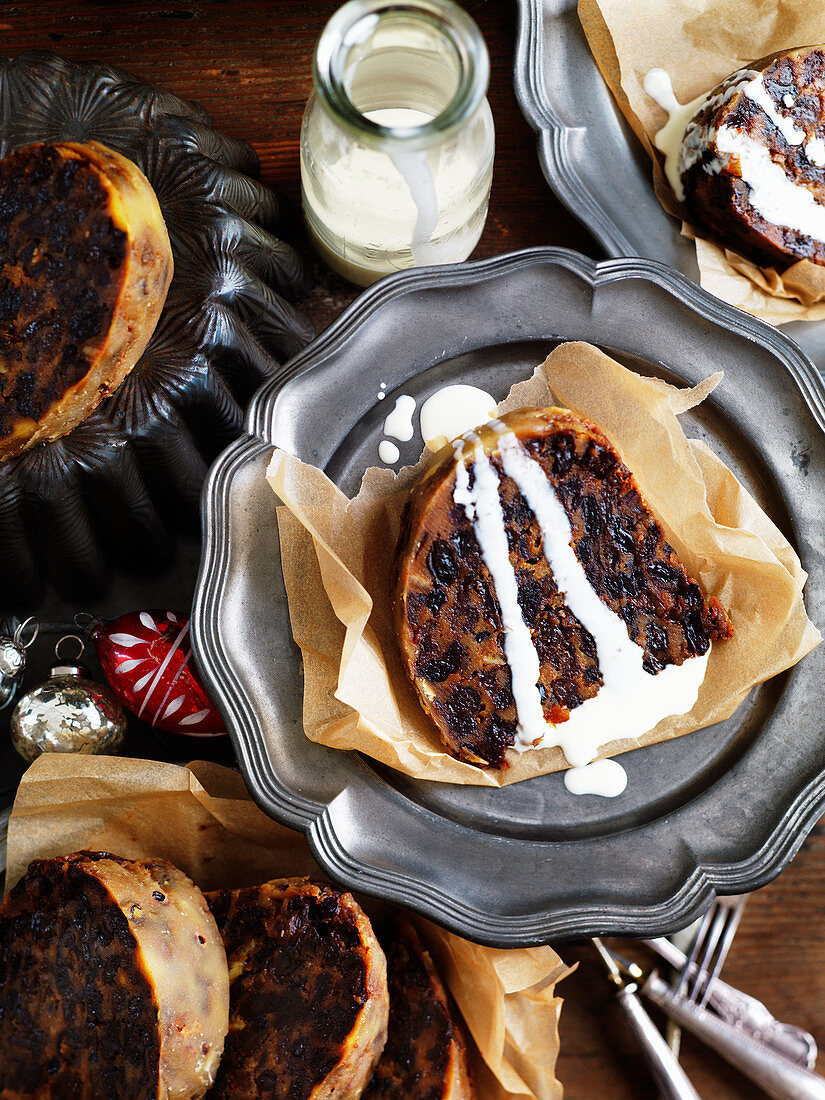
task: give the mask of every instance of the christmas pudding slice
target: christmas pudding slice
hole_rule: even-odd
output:
[[[133,162],[97,142],[28,145],[0,161],[0,459],[7,459],[36,444],[60,438],[85,419],[125,378],[145,349],[159,319],[173,273],[171,246],[158,202],[150,183]]]
[[[208,893],[206,897],[223,939],[229,963],[230,989],[230,1019],[226,1045],[216,1081],[208,1100],[288,1098],[295,1100],[354,1100],[361,1096],[386,1042],[389,999],[385,958],[369,920],[351,894],[300,878],[274,880],[257,887]]]
[[[258,160],[250,146],[216,132],[202,108],[105,64],[77,64],[39,51],[0,59],[0,157],[19,157],[22,147],[70,149],[77,142],[101,145],[124,158],[148,180],[167,228],[175,274],[158,323],[139,359],[117,385],[124,363],[105,363],[116,350],[103,334],[110,326],[99,306],[116,318],[128,295],[129,277],[114,267],[107,299],[93,276],[83,284],[90,298],[81,309],[67,311],[65,321],[81,328],[70,339],[97,361],[84,387],[58,367],[53,374],[57,394],[28,395],[25,364],[6,379],[2,394],[16,393],[0,438],[12,437],[15,454],[0,461],[0,606],[29,614],[52,589],[71,603],[96,601],[118,574],[153,575],[173,561],[180,532],[198,532],[200,488],[210,462],[242,430],[244,405],[258,386],[310,340],[313,329],[290,302],[309,285],[311,264],[278,236],[288,213],[274,192],[257,181]],[[138,243],[137,204],[129,199],[125,226],[119,182],[102,181],[113,226]],[[67,247],[77,248],[85,229],[74,216],[66,223]],[[45,429],[39,420],[57,401],[59,407]],[[103,211],[90,205],[83,226]],[[142,314],[132,324],[133,336],[142,328]],[[47,325],[37,339],[55,338]],[[23,329],[42,316],[33,312]]]
[[[431,957],[409,920],[401,916],[387,954],[390,1006],[387,1043],[362,1100],[396,1100],[399,1096],[409,1100],[475,1100],[476,1095],[471,1076],[465,1038],[457,1018],[457,1011],[438,973]]]
[[[103,1100],[196,1100],[204,1095],[216,1076],[228,1025],[228,968],[219,933],[201,892],[187,876],[165,860],[128,860],[106,853],[84,852],[33,862],[0,909],[0,1068],[0,1095],[6,1100],[58,1100],[70,1097]]]

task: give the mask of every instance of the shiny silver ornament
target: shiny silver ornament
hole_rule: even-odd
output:
[[[13,636],[0,635],[0,711],[9,704],[18,690],[26,663],[26,649],[33,644],[39,629],[36,619],[30,617],[17,627]]]
[[[111,691],[91,679],[88,670],[78,663],[61,663],[53,666],[48,681],[20,698],[11,716],[11,738],[16,751],[29,763],[45,752],[74,752],[92,755],[115,754],[122,747],[126,729],[126,718],[122,707]],[[61,643],[68,639],[61,639],[54,650],[59,661]],[[82,654],[83,642],[74,636],[80,644]]]

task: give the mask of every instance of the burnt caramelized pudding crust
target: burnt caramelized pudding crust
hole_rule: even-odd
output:
[[[192,1100],[203,1096],[214,1078],[228,1024],[228,979],[226,959],[216,925],[199,890],[182,872],[163,860],[131,861],[104,853],[89,852],[34,862],[0,907],[0,1099],[5,1100],[64,1100],[69,1097],[114,1100]]]
[[[225,944],[230,974],[230,1029],[217,1079],[209,1094],[210,1100],[286,1096],[293,1100],[320,1100],[361,1095],[386,1041],[388,1008],[386,960],[364,912],[350,894],[303,879],[281,879],[253,888],[211,893],[207,897]]]
[[[466,462],[470,484],[475,476],[471,458],[457,458],[454,445],[446,445],[418,481],[405,508],[397,550],[397,582],[393,607],[402,657],[423,706],[451,754],[472,764],[507,768],[506,750],[515,743],[518,719],[504,647],[504,631],[495,588],[465,508],[454,500],[457,461]],[[730,638],[733,626],[717,600],[705,596],[682,565],[617,452],[597,426],[563,409],[527,408],[506,415],[501,420],[545,474],[570,522],[574,552],[596,594],[626,624],[630,638],[643,650],[643,668],[649,675],[707,652],[712,640]],[[596,695],[603,683],[594,639],[567,607],[556,586],[550,564],[544,554],[540,526],[514,481],[505,474],[497,451],[500,434],[488,425],[476,430],[500,482],[498,491],[522,615],[540,660],[539,692],[544,719],[555,724],[566,721],[575,707]]]
[[[142,354],[159,318],[172,275],[172,256],[167,232],[152,187],[134,163],[98,143],[30,144],[0,161],[0,459],[6,459],[39,442],[59,438],[78,424],[109,394],[114,391]]]
[[[368,1100],[471,1100],[475,1097],[468,1061],[466,1043],[456,1010],[427,951],[410,921],[405,917],[400,917],[387,947],[387,959],[390,1005],[387,1043],[363,1097]]]
[[[189,878],[164,859],[130,860],[103,852],[81,852],[34,862],[0,907],[0,1100],[229,1100],[355,1100],[362,1095],[370,1100],[471,1100],[475,1097],[459,1014],[414,926],[402,915],[388,929],[388,962],[365,913],[349,893],[302,878],[274,880],[255,887],[202,894]]]
[[[785,266],[803,258],[820,265],[825,264],[825,233],[822,226],[825,211],[825,45],[801,47],[756,62],[732,74],[711,92],[686,127],[679,159],[679,174],[684,193],[684,203],[694,224],[758,264]]]

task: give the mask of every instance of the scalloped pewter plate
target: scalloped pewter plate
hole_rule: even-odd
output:
[[[825,645],[790,672],[756,689],[732,718],[704,731],[623,755],[629,789],[616,800],[568,795],[559,772],[496,790],[412,781],[352,752],[339,752],[308,742],[301,730],[301,659],[292,641],[279,559],[274,498],[263,476],[274,443],[323,468],[347,493],[354,493],[365,467],[376,463],[384,415],[401,391],[422,400],[445,382],[480,383],[499,399],[562,339],[586,339],[605,347],[636,369],[689,385],[722,368],[726,379],[709,400],[684,417],[688,434],[704,438],[728,463],[796,545],[810,574],[806,600],[814,622],[825,622],[825,388],[814,368],[791,340],[718,301],[666,266],[642,260],[594,262],[564,249],[538,248],[486,261],[390,276],[363,294],[323,335],[288,365],[289,381],[264,385],[247,412],[247,436],[229,447],[212,468],[203,495],[204,549],[193,611],[193,638],[205,679],[227,722],[250,790],[267,813],[306,833],[319,864],[337,881],[425,914],[472,940],[512,947],[607,931],[638,936],[669,932],[691,921],[715,895],[753,890],[781,872],[825,807],[825,741],[819,696],[825,670]],[[422,445],[420,434],[401,448],[404,463],[417,458]],[[388,384],[385,402],[375,399],[381,382]]]
[[[680,234],[679,223],[662,209],[652,189],[650,160],[620,112],[591,53],[577,14],[577,0],[519,0],[519,26],[514,68],[514,85],[523,114],[538,135],[538,155],[546,180],[559,199],[584,224],[611,257],[638,256],[668,263],[697,282],[699,277],[694,245]],[[821,370],[825,371],[825,322],[795,322],[781,327],[800,344]]]

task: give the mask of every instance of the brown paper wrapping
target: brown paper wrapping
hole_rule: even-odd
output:
[[[592,52],[618,104],[652,161],[655,193],[666,210],[683,221],[683,234],[695,240],[701,285],[724,300],[773,324],[825,318],[825,268],[804,259],[780,272],[773,268],[761,268],[734,252],[704,238],[686,223],[686,212],[674,196],[662,170],[663,158],[653,145],[653,138],[668,117],[643,90],[644,75],[652,68],[662,68],[670,74],[676,98],[684,104],[709,91],[732,72],[762,58],[798,46],[825,43],[825,7],[817,0],[781,0],[767,4],[757,0],[579,0],[578,13]]]
[[[9,825],[7,886],[12,887],[31,861],[81,850],[106,850],[128,858],[164,857],[179,866],[204,890],[257,884],[273,877],[304,875],[324,878],[302,835],[273,822],[251,801],[240,775],[218,765],[200,762],[185,767],[152,761],[46,753],[35,761],[22,779]],[[550,947],[498,951],[473,944],[422,920],[420,929],[467,1024],[479,1100],[561,1100],[563,1090],[555,1077],[560,1002],[554,985],[570,972]]]
[[[722,462],[704,446],[686,439],[676,416],[701,401],[722,377],[717,375],[691,390],[677,390],[661,381],[641,378],[588,344],[570,343],[558,347],[529,380],[513,387],[500,411],[531,405],[562,404],[598,423],[620,452],[689,572],[730,611],[736,637],[714,646],[698,702],[690,714],[667,719],[636,741],[613,741],[601,749],[603,757],[687,733],[728,717],[754,685],[790,667],[819,642],[821,636],[806,616],[802,596],[805,575],[789,543]],[[466,784],[505,785],[567,766],[560,748],[509,754],[513,766],[505,770],[482,769],[447,756],[435,728],[422,709],[401,661],[391,616],[390,597],[394,584],[394,552],[402,507],[426,459],[399,472],[374,468],[367,471],[358,496],[351,502],[322,472],[276,449],[268,471],[269,482],[284,505],[278,512],[281,552],[293,634],[304,656],[304,728],[308,738],[337,749],[356,749],[412,777]]]

